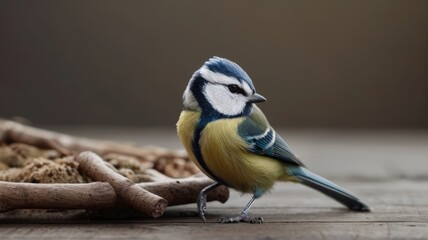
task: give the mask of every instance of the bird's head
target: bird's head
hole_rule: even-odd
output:
[[[227,117],[243,116],[249,114],[253,103],[267,101],[264,97],[256,93],[255,88],[249,76],[240,66],[233,62],[224,58],[214,57],[204,63],[204,65],[194,73],[188,84],[183,96],[183,100],[184,108],[188,110],[201,111],[210,115],[219,115]]]

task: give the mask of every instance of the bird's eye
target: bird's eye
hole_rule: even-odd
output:
[[[238,93],[240,89],[236,84],[231,84],[226,86],[228,87],[228,88],[231,93]]]

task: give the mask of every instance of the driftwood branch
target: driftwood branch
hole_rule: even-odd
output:
[[[79,164],[79,170],[94,180],[104,182],[108,182],[113,188],[117,196],[136,210],[153,217],[158,217],[162,215],[168,204],[167,200],[146,190],[143,189],[127,178],[114,171],[106,165],[104,160],[96,154],[92,152],[82,152],[75,159]]]
[[[0,182],[0,212],[5,212],[16,209],[94,209],[112,207],[116,204],[116,195],[110,184],[98,182],[83,184],[44,184],[24,183]]]
[[[116,196],[114,189],[109,183],[103,182],[97,182],[85,184],[41,184],[4,182],[0,181],[0,212],[5,212],[17,209],[90,209],[123,208],[125,205]],[[166,199],[171,206],[192,203],[196,201],[199,191],[208,185],[213,183],[213,181],[204,177],[162,182],[146,183],[140,183],[136,186],[149,191]],[[229,192],[226,187],[222,186],[212,191],[208,195],[208,201],[215,201],[226,202],[229,196]]]

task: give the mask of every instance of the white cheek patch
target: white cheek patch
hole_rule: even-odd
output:
[[[246,105],[246,101],[245,97],[239,94],[234,94],[227,90],[226,86],[221,85],[209,84],[209,83],[205,86],[204,90],[206,98],[214,109],[220,113],[227,115],[236,115],[242,113]]]
[[[213,71],[209,70],[206,66],[203,66],[199,71],[202,77],[208,81],[212,83],[223,84],[225,85],[234,84],[240,85],[240,81],[235,78],[227,76],[221,73],[211,72]]]

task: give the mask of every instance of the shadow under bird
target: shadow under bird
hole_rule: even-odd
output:
[[[254,104],[266,101],[264,97],[257,93],[251,79],[243,69],[232,61],[218,57],[213,57],[204,63],[202,67],[195,72],[189,82],[183,96],[184,109],[181,113],[177,125],[178,134],[190,158],[204,173],[217,182],[201,190],[197,203],[200,216],[205,222],[206,196],[209,191],[222,184],[235,189],[244,193],[252,193],[253,197],[239,215],[230,217],[223,217],[218,220],[222,223],[242,222],[257,223],[262,223],[264,218],[248,216],[248,212],[255,200],[271,189],[276,181],[289,181],[303,184],[319,191],[336,200],[354,211],[371,211],[368,206],[346,190],[308,170],[283,139],[273,130],[263,112]]]

